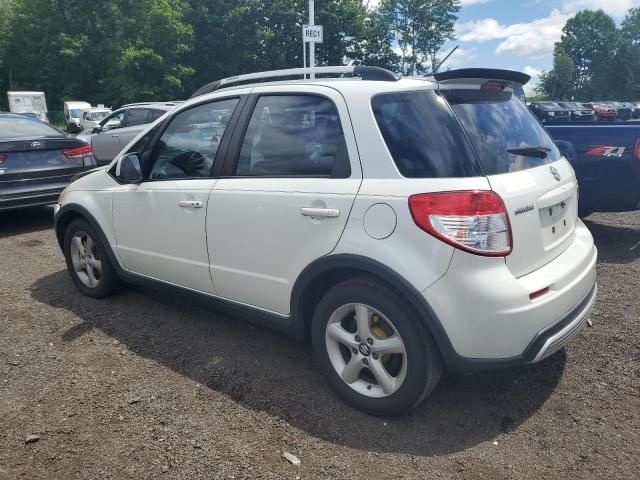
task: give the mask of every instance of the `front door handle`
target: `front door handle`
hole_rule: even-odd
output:
[[[335,218],[340,215],[340,211],[336,209],[325,208],[301,207],[301,213],[303,216],[307,216],[315,218]]]
[[[203,207],[203,203],[202,201],[192,200],[180,200],[182,201],[178,201],[178,205],[183,208],[201,208]]]

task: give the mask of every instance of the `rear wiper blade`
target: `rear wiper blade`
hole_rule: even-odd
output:
[[[524,146],[515,148],[507,149],[507,152],[513,154],[527,156],[531,157],[546,158],[548,153],[551,151],[551,147],[541,146],[532,146],[526,145]]]

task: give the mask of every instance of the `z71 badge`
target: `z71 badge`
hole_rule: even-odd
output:
[[[610,146],[600,145],[601,146],[596,146],[589,149],[586,153],[588,155],[600,156],[609,157],[622,157],[627,147]]]

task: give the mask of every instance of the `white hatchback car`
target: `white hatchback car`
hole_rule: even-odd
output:
[[[445,72],[428,78],[404,79],[376,67],[324,67],[315,69],[268,72],[213,82],[145,130],[109,165],[75,180],[61,195],[55,216],[55,230],[74,283],[87,296],[104,297],[116,291],[122,281],[158,284],[194,292],[219,304],[252,313],[252,318],[303,339],[310,337],[318,362],[337,393],[350,404],[371,414],[399,414],[417,405],[434,389],[444,368],[455,372],[536,362],[559,350],[583,328],[596,297],[596,251],[591,234],[577,216],[577,182],[574,172],[540,124],[514,94],[530,77],[504,70],[468,69]],[[245,84],[257,79],[305,74],[352,74],[360,78],[329,78]]]

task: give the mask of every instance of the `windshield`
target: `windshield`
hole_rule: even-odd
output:
[[[93,112],[91,115],[91,120],[98,121],[102,120],[111,112],[107,111],[101,111],[97,112]]]
[[[557,104],[552,102],[548,102],[547,103],[543,103],[539,104],[541,105],[543,109],[557,109],[562,108]]]
[[[508,92],[481,90],[446,90],[442,92],[460,121],[478,156],[485,175],[492,175],[518,171],[543,165],[560,159],[561,155],[553,141],[524,104]],[[521,150],[525,147],[543,147],[548,150],[544,158],[527,155]],[[520,153],[510,153],[509,150],[521,149]]]
[[[73,118],[79,118],[81,115],[82,110],[78,109],[71,109],[70,112],[70,117]]]

